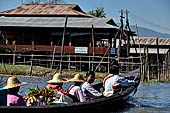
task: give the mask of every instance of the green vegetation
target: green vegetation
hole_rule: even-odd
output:
[[[30,72],[30,66],[28,65],[14,65],[4,64],[6,65],[0,64],[0,74],[14,75],[29,76]],[[42,67],[40,66],[33,66],[32,69],[32,76],[53,76],[56,72],[60,72],[59,71],[54,69]],[[81,74],[85,77],[86,72],[84,71],[76,71],[70,70],[72,71],[63,70],[63,76],[66,78],[70,78],[74,77],[75,74]],[[96,80],[101,80],[107,75],[109,74],[107,73],[96,72]]]
[[[106,18],[106,13],[104,11],[104,7],[99,8],[98,6],[95,10],[92,10],[88,12],[89,14],[95,16],[95,17]]]
[[[40,89],[36,88],[32,88],[30,87],[27,95],[30,99],[30,97],[36,99],[34,98],[41,99],[38,101],[44,105],[48,105],[52,103],[51,102],[55,99],[52,98],[55,97],[55,91],[51,89],[53,88],[49,88],[49,89],[45,87],[45,88]]]
[[[29,75],[30,71],[30,66],[28,65],[14,65],[4,64],[6,65],[0,64],[0,73],[3,74],[18,75]],[[54,74],[55,70],[43,67],[37,66],[33,66],[32,73],[33,76],[42,76],[42,75],[47,73],[48,72],[53,72]]]
[[[170,83],[170,81],[162,81],[154,80],[150,80],[148,81],[144,81],[144,83]]]

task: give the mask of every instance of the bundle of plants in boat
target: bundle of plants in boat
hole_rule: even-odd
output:
[[[54,102],[55,92],[55,91],[50,88],[46,88],[46,87],[41,89],[37,88],[31,88],[30,86],[27,96],[27,106],[39,106],[46,105],[50,105],[53,100]]]

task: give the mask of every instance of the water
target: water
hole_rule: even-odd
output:
[[[124,106],[123,105],[122,109],[116,110],[116,112],[121,113],[170,113],[170,83],[144,83],[139,85],[138,90],[135,96],[131,98],[129,102]],[[26,95],[28,91],[29,87],[35,88],[37,87],[41,88],[47,85],[47,81],[51,79],[53,79],[49,77],[19,77],[17,78],[21,81],[27,82],[29,84],[21,86],[20,91],[19,93],[22,95]],[[66,90],[71,84],[71,83],[67,83],[63,86]],[[8,77],[4,77],[4,80],[8,79],[6,78]]]

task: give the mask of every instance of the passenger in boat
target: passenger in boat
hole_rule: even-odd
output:
[[[135,81],[133,80],[129,80],[120,75],[119,74],[119,66],[117,61],[115,60],[113,60],[110,64],[109,70],[110,74],[104,78],[103,84],[104,86],[104,94],[103,92],[104,96],[106,96],[107,97],[112,95],[112,94],[117,92],[120,91],[121,91],[122,87],[131,86],[131,85],[135,85]]]
[[[21,85],[28,84],[25,82],[21,82],[15,77],[9,77],[7,81],[7,85],[3,88],[8,89],[7,100],[7,106],[26,106],[26,102],[24,98],[20,95],[18,93]]]
[[[51,87],[54,91],[55,89],[56,97],[59,99],[56,101],[61,102],[65,102],[70,103],[74,101],[74,97],[71,96],[73,95],[71,95],[63,89],[62,90],[63,83],[69,82],[64,78],[63,77],[61,74],[57,73],[53,76],[53,79],[46,82],[48,82],[48,85],[45,87],[50,88]]]
[[[77,74],[74,76],[75,77],[67,81],[75,82],[74,83],[74,85],[71,85],[71,86],[68,91],[68,93],[76,97],[78,97],[76,98],[80,101],[78,102],[85,102],[86,101],[85,97],[84,97],[81,89],[80,86],[84,81],[85,83],[84,77],[83,79],[83,75]]]
[[[92,71],[88,71],[86,74],[86,82],[82,85],[81,90],[82,88],[83,95],[86,99],[87,100],[92,100],[93,99],[102,97],[102,94],[96,90],[92,87],[91,83],[93,83],[95,79],[95,73]]]

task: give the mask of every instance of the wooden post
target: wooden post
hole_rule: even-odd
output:
[[[170,51],[168,51],[168,53],[167,53],[167,60],[166,60],[166,64],[168,65],[166,66],[167,72],[166,72],[167,73],[167,78],[168,78],[167,80],[170,80],[170,74],[169,71],[170,71]],[[170,50],[170,49],[169,49]]]
[[[15,51],[13,54],[13,65],[15,65]]]
[[[69,72],[71,70],[70,67],[71,69],[71,64],[70,60],[71,62],[71,57],[70,56],[72,43],[71,42],[71,33],[70,31],[69,40],[69,51],[70,49],[69,53],[69,57],[68,60],[69,58],[68,68]]]
[[[149,52],[148,47],[147,45],[146,50],[147,48],[146,55],[146,68],[147,78],[148,82],[150,80],[149,67],[149,55],[148,50]]]
[[[32,55],[30,67],[30,71],[29,75],[32,76],[32,72],[33,62],[33,53]]]
[[[24,64],[27,65],[25,64],[26,60],[24,56],[24,58]]]
[[[141,65],[140,65],[142,72],[141,70],[142,73],[140,74],[143,74],[143,66],[142,65],[143,65],[141,52],[141,46],[139,36],[137,24],[136,25],[136,31],[138,39],[139,45],[140,58],[140,63]]]
[[[69,57],[68,60],[69,58],[68,68],[69,72],[71,69],[71,62],[70,64],[71,58],[69,53]]]
[[[64,29],[63,33],[62,42],[61,54],[60,67],[59,73],[62,74],[62,58],[63,60],[62,56],[63,58],[64,48],[64,41],[66,28],[67,24],[68,16],[66,14],[66,17]]]
[[[123,10],[120,11],[121,15],[120,18],[121,16],[120,21],[121,22],[120,29],[120,37],[119,41],[118,54],[118,61],[119,63],[119,59],[121,56],[121,51],[122,47],[121,49],[123,35],[123,17],[124,19],[123,14]]]
[[[34,45],[34,41],[32,41],[32,50],[34,50],[35,46]]]
[[[160,81],[160,70],[159,57],[159,44],[158,43],[159,39],[157,37],[156,41],[157,49],[157,65],[158,77],[158,81]]]
[[[146,77],[146,47],[144,47],[144,57],[143,61],[144,59],[143,63],[144,61],[143,70],[143,83],[145,81]]]
[[[50,45],[53,46],[53,41],[51,41]]]
[[[80,57],[80,71],[82,71],[82,69],[81,64],[82,66],[81,61],[81,55]]]
[[[54,47],[52,59],[51,65],[50,69],[51,68],[52,70],[54,61],[55,56],[56,44]]]
[[[90,56],[91,56],[90,52],[92,44],[91,42],[91,38],[90,36],[89,48],[89,57],[88,55],[89,59],[89,70],[91,70],[91,60]]]
[[[95,45],[94,38],[94,30],[93,32],[94,28],[93,23],[92,25],[92,41],[93,45],[92,43],[93,47],[93,58],[92,62],[93,60],[92,67],[92,71],[94,71],[94,58],[95,52],[95,48],[94,43]]]

